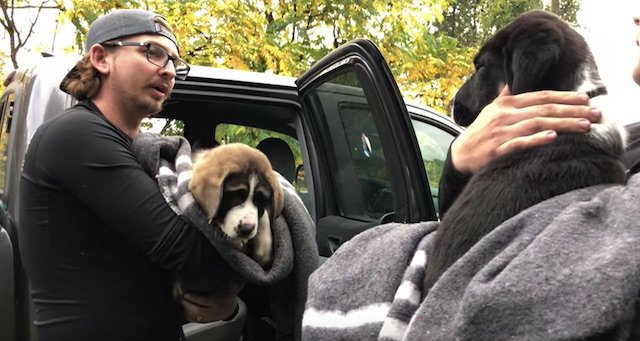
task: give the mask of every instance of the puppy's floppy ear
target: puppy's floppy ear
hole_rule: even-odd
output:
[[[224,163],[215,162],[216,157],[213,154],[211,150],[200,153],[196,158],[192,171],[192,175],[188,187],[194,198],[202,208],[209,219],[213,218],[217,212],[222,198],[224,181],[230,173],[231,169],[225,167]]]
[[[519,94],[525,92],[540,90],[544,87],[543,81],[547,75],[548,71],[552,68],[559,62],[564,44],[564,35],[562,31],[553,25],[543,21],[535,30],[531,30],[531,26],[522,26],[514,28],[514,31],[510,34],[508,42],[504,49],[505,64],[504,62],[506,79],[512,94]]]
[[[268,209],[270,221],[273,225],[273,221],[282,213],[284,202],[284,195],[282,187],[274,171],[270,170],[265,176],[267,181],[272,189],[272,199],[271,204]]]

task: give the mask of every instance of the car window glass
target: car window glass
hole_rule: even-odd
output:
[[[271,130],[234,124],[222,123],[216,126],[215,133],[215,139],[219,144],[238,143],[242,143],[255,148],[263,141],[267,139],[275,139],[284,141],[293,155],[293,164],[282,165],[283,159],[275,160],[272,158],[280,155],[266,155],[270,158],[273,168],[287,178],[294,186],[298,193],[307,193],[307,187],[304,177],[303,164],[299,141],[288,135]],[[287,167],[287,170],[282,169],[281,167]],[[296,176],[301,176],[300,180]]]
[[[0,194],[4,191],[5,180],[5,176],[7,164],[7,148],[9,140],[9,132],[12,115],[15,99],[15,93],[9,93],[2,104],[2,110],[0,120]]]
[[[184,136],[184,122],[180,120],[176,119],[166,118],[145,118],[141,125],[141,131],[146,132],[151,132],[160,134],[166,136]]]
[[[339,208],[342,215],[356,219],[379,219],[385,214],[393,211],[393,194],[388,171],[379,133],[375,123],[372,110],[364,94],[360,82],[355,73],[351,71],[340,75],[314,89],[312,95],[318,102],[319,109],[323,112],[322,117],[326,120],[333,155],[335,155],[335,182]]]
[[[436,211],[438,211],[438,189],[441,176],[449,147],[455,137],[452,134],[428,123],[414,119],[412,121],[416,136],[427,175]]]

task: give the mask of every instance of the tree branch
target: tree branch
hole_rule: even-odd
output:
[[[15,0],[11,0],[9,7],[6,0],[0,2],[0,6],[3,18],[0,19],[0,23],[8,34],[10,47],[10,55],[14,68],[18,68],[17,55],[20,49],[24,47],[34,32],[34,28],[38,21],[41,13],[43,9],[61,9],[59,5],[49,5],[51,0],[43,0],[39,6],[34,6],[29,4],[21,6],[16,6]],[[21,9],[37,9],[35,19],[31,20],[26,36],[22,35],[20,31],[18,30],[14,16],[16,12],[15,11]]]
[[[34,20],[32,21],[30,26],[28,32],[27,36],[24,39],[24,41],[22,41],[20,35],[18,34],[19,43],[22,44],[20,47],[24,46],[29,39],[33,33],[34,32],[34,28],[38,20],[43,8],[50,0],[44,0],[38,8],[36,16]]]

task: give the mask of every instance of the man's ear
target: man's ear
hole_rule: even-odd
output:
[[[90,47],[89,54],[90,60],[93,67],[102,74],[108,74],[110,70],[110,59],[108,58],[108,54],[105,47],[99,44],[95,44]]]
[[[519,94],[525,92],[541,90],[543,85],[542,82],[546,77],[549,69],[559,62],[564,42],[564,36],[559,30],[548,26],[547,28],[533,32],[529,30],[525,30],[521,29],[511,35],[504,52],[505,60],[505,73],[507,82],[512,94]]]

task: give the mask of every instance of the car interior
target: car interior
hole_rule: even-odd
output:
[[[184,136],[191,144],[195,150],[214,147],[220,144],[235,142],[245,143],[262,151],[269,159],[275,169],[292,184],[296,182],[296,169],[303,164],[300,146],[298,141],[299,131],[299,109],[282,104],[264,103],[253,101],[239,101],[235,99],[222,99],[218,100],[210,97],[200,100],[175,96],[154,119],[164,120],[160,129],[161,134],[178,134]]]
[[[150,131],[170,135],[183,135],[191,144],[194,152],[226,143],[241,142],[261,150],[269,159],[274,169],[295,186],[306,205],[308,202],[306,179],[295,177],[305,173],[295,171],[303,165],[301,150],[298,140],[300,129],[299,108],[283,102],[272,103],[254,99],[239,99],[230,95],[220,96],[207,95],[202,97],[192,94],[183,97],[177,90],[160,113],[147,120],[144,126]],[[270,336],[282,330],[282,326],[276,326],[273,317],[272,305],[281,305],[277,297],[287,296],[280,292],[283,288],[264,288],[247,283],[239,296],[242,300],[240,308],[247,318],[226,323],[223,328],[216,324],[189,324],[184,327],[185,334],[191,340],[197,340],[201,336],[210,338],[214,335],[220,339],[230,339],[228,333],[238,336],[241,332],[249,339],[274,339]],[[201,333],[206,328],[212,329],[208,332]],[[263,297],[270,297],[267,302]]]

